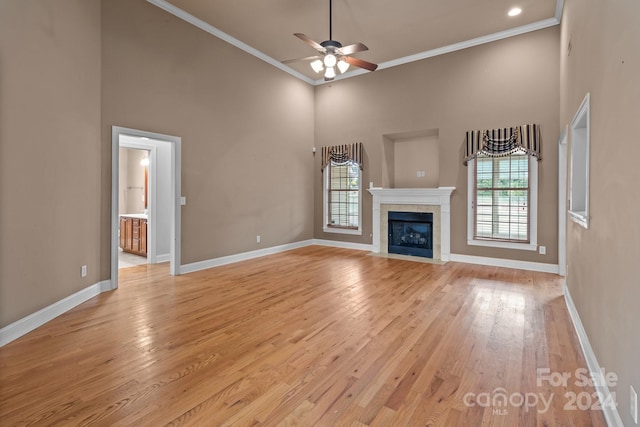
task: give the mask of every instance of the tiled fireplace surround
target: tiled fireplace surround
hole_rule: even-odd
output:
[[[409,212],[433,212],[433,259],[443,261],[449,261],[451,256],[450,245],[450,197],[455,187],[440,187],[438,188],[400,188],[396,189],[372,188],[368,190],[373,195],[373,253],[388,253],[388,211]]]

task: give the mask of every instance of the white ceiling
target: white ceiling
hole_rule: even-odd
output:
[[[352,56],[379,64],[378,70],[559,24],[563,0],[393,0],[333,0],[333,39],[345,45],[362,42],[370,49]],[[296,32],[303,33],[318,43],[329,39],[329,0],[147,0],[157,6],[312,84],[323,84],[322,77],[311,70],[308,61],[284,65],[280,61],[314,55],[316,51],[294,36]],[[521,7],[522,13],[516,17],[508,17],[507,12],[514,6]],[[366,71],[353,68],[338,79],[362,74]]]

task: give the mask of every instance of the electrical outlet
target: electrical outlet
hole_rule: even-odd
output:
[[[261,237],[262,236],[258,235],[256,237],[256,243],[260,243],[261,241]]]
[[[82,265],[81,270],[81,277],[86,277],[87,275],[87,265]]]
[[[630,413],[633,420],[635,424],[638,424],[638,402],[637,393],[633,386],[630,386]]]
[[[546,246],[539,246],[539,254],[544,255],[546,254]]]

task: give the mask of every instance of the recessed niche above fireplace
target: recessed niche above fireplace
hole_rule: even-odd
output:
[[[434,129],[396,133],[383,135],[382,178],[381,185],[386,188],[435,188],[439,186],[439,129]]]

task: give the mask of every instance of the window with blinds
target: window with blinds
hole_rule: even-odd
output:
[[[492,157],[480,155],[475,159],[474,226],[474,239],[489,240],[520,243],[530,243],[530,199],[529,156],[523,152],[517,152],[510,155],[499,157]]]
[[[331,162],[326,169],[327,178],[326,185],[327,204],[326,209],[326,226],[329,228],[351,229],[358,230],[360,226],[360,194],[361,188],[360,169],[358,164],[354,162],[349,162],[342,164],[338,164]]]

